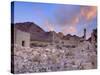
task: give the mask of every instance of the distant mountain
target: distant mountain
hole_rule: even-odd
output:
[[[15,22],[14,27],[22,31],[27,32],[31,34],[31,40],[45,41],[52,41],[52,39],[53,33],[56,37],[57,33],[55,32],[51,32],[53,31],[48,32],[45,32],[44,30],[34,23],[30,22],[26,22],[22,23],[16,23]]]
[[[79,37],[77,36],[74,36],[74,37],[69,34],[65,36],[64,36],[62,32],[56,33],[55,31],[51,31],[47,32],[45,31],[40,27],[34,23],[32,22],[24,22],[22,23],[16,23],[15,22],[14,27],[22,31],[27,32],[31,34],[31,41],[35,40],[40,41],[47,41],[51,42],[53,39],[58,40],[62,39],[67,40],[72,37],[74,38],[75,37],[75,39],[79,39]]]
[[[43,40],[44,41],[46,39],[44,35],[45,33],[45,31],[37,25],[35,23],[31,22],[25,22],[23,23],[16,23],[15,22],[14,27],[22,31],[27,32],[31,34],[31,40],[37,40],[42,41]]]
[[[25,22],[23,23],[15,23],[15,26],[16,28],[26,32],[35,33],[44,33],[45,31],[37,25],[35,23],[29,22]]]

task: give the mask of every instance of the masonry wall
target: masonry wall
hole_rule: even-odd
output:
[[[26,47],[30,47],[30,34],[26,32],[20,31],[22,30],[14,29],[14,44],[16,44],[20,46],[22,46],[22,41],[24,41],[24,46]]]

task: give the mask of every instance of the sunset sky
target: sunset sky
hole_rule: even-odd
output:
[[[89,37],[93,29],[97,28],[97,7],[93,6],[85,6],[75,5],[71,5],[65,4],[67,5],[59,4],[54,4],[42,3],[20,2],[14,2],[14,23],[25,22],[33,22],[35,23],[46,31],[51,31],[53,30],[57,32],[61,32],[65,34],[65,35],[68,34],[80,36],[84,35],[83,34],[83,29],[86,28],[87,30],[87,38]],[[13,10],[12,11],[13,13]]]

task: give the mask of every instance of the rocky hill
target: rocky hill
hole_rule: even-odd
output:
[[[26,22],[22,23],[16,23],[15,22],[14,27],[25,32],[27,32],[31,34],[31,42],[32,40],[45,41],[51,41],[52,39],[53,34],[54,36],[55,37],[58,39],[59,39],[63,37],[63,33],[61,33],[61,32],[57,34],[55,31],[51,31],[47,32],[45,31],[40,27],[34,23],[30,22]]]

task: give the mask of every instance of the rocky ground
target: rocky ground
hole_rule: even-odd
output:
[[[56,71],[73,70],[90,69],[95,69],[97,66],[97,57],[96,48],[95,48],[88,42],[82,42],[84,43],[80,43],[77,47],[73,48],[66,48],[58,49],[52,46],[46,47],[40,47],[28,48],[15,45],[14,48],[14,73],[24,73],[41,72],[47,72]]]

